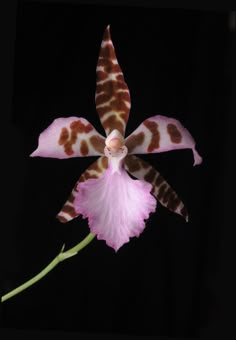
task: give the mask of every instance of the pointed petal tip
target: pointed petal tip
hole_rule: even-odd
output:
[[[194,158],[194,162],[193,166],[200,165],[201,164],[203,160],[201,156],[200,156],[196,150],[193,150]]]
[[[36,157],[37,155],[37,150],[36,150],[30,154],[29,157]]]

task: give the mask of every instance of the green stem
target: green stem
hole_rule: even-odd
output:
[[[58,255],[50,262],[48,266],[43,269],[42,271],[32,278],[23,284],[1,297],[1,302],[3,302],[18,294],[22,291],[26,289],[34,284],[45,276],[54,268],[61,262],[75,255],[92,241],[96,235],[91,233],[88,236],[75,246],[68,250],[64,252],[63,253],[64,247],[66,245],[63,245],[62,249]]]

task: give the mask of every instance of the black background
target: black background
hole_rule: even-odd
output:
[[[224,201],[231,141],[228,131],[232,125],[231,84],[232,33],[229,29],[228,12],[136,7],[82,5],[70,4],[48,4],[33,2],[21,2],[17,10],[14,74],[13,102],[11,120],[11,132],[14,143],[14,157],[11,168],[15,175],[11,188],[13,203],[6,235],[8,253],[3,266],[5,278],[3,286],[3,294],[7,292],[39,272],[59,251],[64,241],[68,248],[79,242],[89,231],[86,221],[79,218],[65,225],[60,224],[55,218],[77,179],[94,159],[88,158],[65,160],[29,158],[29,154],[36,148],[39,133],[58,117],[75,115],[85,117],[103,134],[94,103],[96,65],[103,32],[107,25],[111,24],[111,34],[118,59],[131,93],[131,111],[126,134],[132,132],[145,118],[157,114],[162,114],[179,119],[193,135],[204,163],[192,168],[193,160],[191,151],[185,150],[153,155],[143,155],[169,182],[186,204],[190,214],[190,221],[187,225],[181,218],[158,206],[156,213],[152,215],[143,234],[122,247],[117,254],[102,241],[95,240],[77,256],[61,264],[42,281],[4,304],[2,316],[4,328],[52,330],[141,335],[194,336],[204,334],[206,329],[222,320],[224,303],[221,293],[220,272],[225,245],[223,239],[226,222],[226,207]]]

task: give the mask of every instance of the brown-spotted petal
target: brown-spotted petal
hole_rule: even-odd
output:
[[[163,206],[167,208],[171,211],[180,215],[188,222],[188,213],[183,203],[179,198],[176,193],[160,174],[160,173],[153,168],[150,164],[138,157],[133,155],[127,155],[125,159],[125,163],[124,164],[125,168],[130,174],[139,179],[144,180],[152,184],[152,193]]]
[[[194,158],[194,165],[202,163],[202,159],[195,148],[195,142],[193,138],[189,132],[178,120],[164,116],[157,115],[147,119],[141,123],[137,129],[125,139],[125,144],[129,150],[129,154],[137,154],[156,153],[180,149],[192,149],[193,154]]]
[[[129,116],[130,106],[130,96],[128,87],[126,83],[121,69],[117,60],[114,47],[111,38],[109,25],[104,33],[97,65],[96,72],[97,76],[95,100],[96,104],[96,108],[100,118],[101,123],[105,129],[106,135],[109,135],[112,130],[117,129],[124,136],[127,121]]]
[[[96,130],[85,118],[69,117],[67,118],[59,118],[54,120],[51,125],[40,134],[37,149],[29,156],[33,157],[37,156],[42,157],[56,158],[63,159],[75,157],[92,156],[104,155],[105,139],[101,134],[99,134]]]
[[[104,173],[108,166],[108,160],[106,156],[103,156],[98,158],[95,162],[90,165],[80,177],[78,181],[76,183],[69,197],[56,217],[60,222],[65,223],[70,221],[78,216],[80,215],[75,211],[74,206],[74,201],[78,193],[77,187],[79,183],[85,182],[87,180],[93,178],[99,178]]]

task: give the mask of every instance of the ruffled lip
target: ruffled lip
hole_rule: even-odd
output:
[[[79,183],[77,188],[78,192],[74,202],[74,206],[77,213],[81,214],[84,218],[88,218],[89,227],[92,233],[96,234],[98,239],[106,241],[106,244],[111,247],[116,251],[124,244],[128,242],[131,237],[138,237],[143,231],[145,227],[145,220],[149,218],[150,213],[155,211],[156,207],[156,200],[150,193],[152,189],[152,185],[142,180],[133,180],[126,172],[123,168],[118,172],[113,172],[110,165],[102,177],[98,179],[89,179],[85,182]]]

